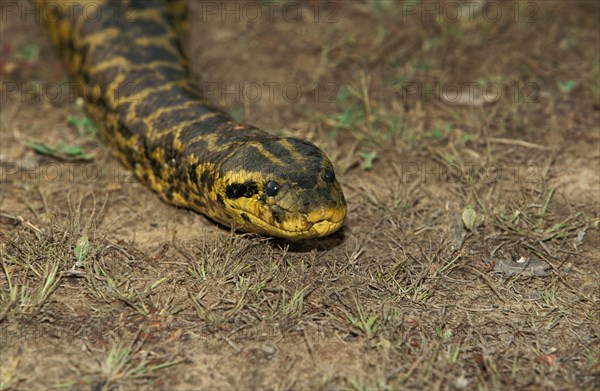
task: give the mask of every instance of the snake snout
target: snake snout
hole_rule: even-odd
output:
[[[310,226],[310,230],[316,233],[316,235],[320,237],[328,235],[338,230],[343,225],[347,211],[347,206],[344,204],[331,207],[321,208],[307,214],[307,220]]]

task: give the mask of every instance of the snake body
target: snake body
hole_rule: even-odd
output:
[[[274,136],[251,125],[236,123],[228,114],[205,101],[191,80],[188,63],[179,38],[186,24],[184,1],[105,1],[37,0],[36,4],[50,35],[79,93],[84,97],[86,110],[98,126],[101,136],[121,162],[131,169],[141,181],[160,195],[166,202],[198,211],[215,221],[238,230],[291,239],[313,238],[327,235],[339,229],[344,221],[347,209],[343,193],[328,157],[314,144],[294,138]]]

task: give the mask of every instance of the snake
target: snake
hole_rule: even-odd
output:
[[[79,95],[83,97],[85,110],[97,126],[99,135],[119,161],[131,170],[139,180],[169,204],[197,211],[217,223],[237,231],[293,240],[317,238],[332,234],[344,224],[347,212],[345,197],[331,161],[324,152],[311,142],[291,137],[277,136],[249,124],[237,122],[225,111],[207,101],[191,76],[190,63],[183,45],[189,21],[185,0],[148,1],[140,0],[35,0],[36,8]]]

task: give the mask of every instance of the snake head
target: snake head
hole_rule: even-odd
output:
[[[342,189],[336,178],[332,164],[326,155],[314,144],[293,138],[279,138],[266,135],[241,143],[221,164],[219,172],[220,179],[216,189],[218,200],[230,220],[228,224],[246,232],[252,232],[290,239],[305,239],[326,236],[338,230],[345,220],[347,208]]]

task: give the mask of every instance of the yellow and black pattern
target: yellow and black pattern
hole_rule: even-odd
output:
[[[311,238],[328,235],[342,226],[347,209],[343,193],[327,156],[313,144],[293,138],[276,137],[249,125],[236,123],[224,112],[204,101],[191,81],[186,58],[176,31],[185,29],[185,3],[181,1],[106,1],[37,0],[37,6],[70,74],[86,102],[86,109],[100,128],[101,137],[109,144],[119,159],[134,171],[141,181],[157,192],[167,202],[199,211],[217,222],[245,231],[293,239]]]

